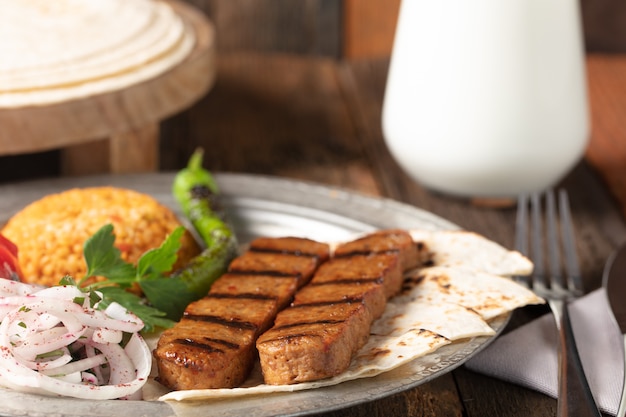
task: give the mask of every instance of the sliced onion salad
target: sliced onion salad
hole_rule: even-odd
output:
[[[89,399],[141,399],[141,389],[148,379],[151,368],[151,351],[139,333],[144,325],[140,319],[118,304],[113,303],[104,310],[90,307],[89,295],[74,286],[58,286],[43,289],[32,285],[0,278],[0,385],[17,391]]]

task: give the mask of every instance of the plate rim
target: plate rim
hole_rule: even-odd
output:
[[[357,206],[364,209],[354,217],[375,229],[389,226],[402,227],[399,223],[402,219],[411,217],[430,224],[434,229],[461,229],[457,225],[435,214],[412,205],[388,198],[370,195],[340,187],[313,182],[266,175],[216,172],[214,176],[223,195],[226,208],[237,204],[237,199],[246,198],[253,200],[277,202],[286,206],[303,207],[298,205],[304,194],[315,200],[310,209],[350,218],[349,208]],[[18,202],[11,204],[13,198],[23,203],[33,201],[44,195],[70,188],[107,185],[119,186],[145,192],[176,211],[169,187],[164,187],[173,181],[174,171],[142,174],[122,174],[68,177],[40,180],[33,180],[0,185],[0,195],[7,196],[0,201],[0,225],[21,208]],[[373,401],[411,389],[453,371],[487,346],[500,335],[513,314],[509,313],[490,323],[496,330],[496,335],[472,338],[447,345],[422,358],[461,347],[466,347],[469,351],[437,370],[417,379],[407,378],[400,381],[401,385],[389,390],[373,394],[366,392],[363,397],[346,401],[317,404],[316,408],[286,410],[281,415],[294,417],[323,412],[330,412]],[[153,401],[123,401],[149,410],[147,415],[156,417],[178,415],[186,407],[185,403]],[[70,398],[57,398],[22,393],[0,388],[0,400],[9,394],[27,401],[42,402],[71,402],[75,404],[85,400]],[[336,390],[337,386],[325,387],[288,393],[271,394],[273,398],[284,397],[292,399],[312,391],[323,394]],[[349,384],[360,384],[366,379],[366,385],[388,377],[391,373],[385,373],[374,377],[345,382],[338,385],[345,387]],[[34,417],[44,414],[21,409],[19,414]],[[202,402],[208,412],[219,401]],[[244,413],[250,417],[263,417],[271,415],[261,411],[257,414]],[[388,214],[390,219],[371,219],[375,214]],[[85,410],[78,410],[82,414],[62,413],[58,415],[68,417],[82,415]],[[0,401],[0,411],[11,413],[11,409],[3,410],[7,401]],[[246,401],[246,397],[235,397],[237,403]],[[114,402],[118,404],[119,400],[105,400],[100,405]],[[242,416],[242,412],[222,415]],[[240,189],[245,189],[247,195],[242,197]],[[272,198],[268,193],[269,189],[274,192]],[[96,417],[110,414],[91,414]],[[405,368],[412,363],[399,367]]]

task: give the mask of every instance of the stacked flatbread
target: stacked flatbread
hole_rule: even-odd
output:
[[[89,96],[122,88],[158,76],[184,60],[193,48],[195,40],[195,34],[167,2],[154,0],[0,0],[0,99],[0,107],[14,107],[46,104]]]
[[[430,253],[431,265],[410,271],[405,277],[405,284],[401,293],[389,300],[384,315],[373,323],[368,342],[359,352],[345,372],[335,377],[313,382],[288,385],[265,385],[259,373],[253,374],[244,387],[229,389],[218,389],[175,391],[159,396],[161,400],[204,400],[278,392],[288,392],[334,385],[347,381],[378,375],[433,352],[446,345],[480,336],[492,336],[496,333],[489,323],[494,319],[525,305],[545,302],[525,287],[512,280],[510,276],[531,274],[533,264],[518,252],[511,251],[473,232],[456,231],[410,231],[414,241],[424,245]]]

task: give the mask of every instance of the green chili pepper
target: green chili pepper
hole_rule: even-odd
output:
[[[231,239],[225,236],[215,239],[215,244],[209,247],[193,258],[181,269],[175,272],[172,278],[178,279],[185,283],[185,292],[189,297],[186,303],[178,305],[180,311],[172,316],[179,318],[187,303],[195,300],[206,295],[214,281],[218,279],[227,269],[230,262],[236,254],[236,249]]]
[[[203,157],[204,152],[202,148],[198,148],[191,156],[186,167],[177,173],[173,183],[173,193],[175,198],[181,206],[185,215],[189,215],[189,205],[193,197],[190,191],[197,186],[204,186],[208,188],[212,194],[219,194],[218,186],[210,173],[202,167]]]
[[[197,149],[191,157],[187,167],[180,171],[176,176],[173,183],[173,195],[208,249],[216,243],[232,246],[236,244],[234,233],[220,213],[216,209],[217,205],[218,189],[217,185],[210,173],[202,167],[202,161],[203,153],[202,149]]]
[[[173,194],[183,211],[206,246],[202,253],[193,258],[185,267],[175,273],[173,277],[181,280],[186,283],[187,290],[192,298],[206,294],[213,282],[225,272],[231,260],[237,255],[237,241],[234,233],[218,209],[218,187],[210,173],[202,167],[203,150],[199,149],[194,152],[187,166],[176,175],[173,184]]]

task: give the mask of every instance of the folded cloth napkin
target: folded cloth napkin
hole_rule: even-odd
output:
[[[557,398],[558,373],[557,350],[558,337],[553,317],[547,314],[498,338],[486,348],[466,363],[468,369],[530,388]],[[622,386],[623,368],[623,338],[611,314],[604,289],[600,288],[572,302],[569,309],[572,325],[583,367],[595,400],[601,411],[615,416],[617,410]]]

